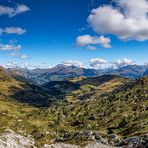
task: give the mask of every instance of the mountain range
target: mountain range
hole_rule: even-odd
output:
[[[38,84],[42,84],[46,83],[50,81],[59,81],[66,80],[77,77],[81,76],[88,77],[93,77],[100,76],[105,74],[116,75],[127,78],[131,78],[132,79],[140,77],[144,75],[147,75],[148,71],[148,65],[129,65],[117,68],[103,69],[105,70],[99,69],[100,70],[92,69],[82,68],[74,66],[67,66],[60,64],[52,68],[46,69],[39,69],[39,68],[31,70],[27,69],[17,68],[9,68],[8,71],[14,76],[17,78],[21,79],[22,78],[26,78],[26,79],[31,81],[34,83]]]

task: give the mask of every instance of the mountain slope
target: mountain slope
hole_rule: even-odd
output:
[[[51,96],[46,94],[41,88],[35,85],[31,84],[24,83],[20,81],[17,80],[8,73],[5,69],[1,67],[0,70],[0,97],[3,98],[11,98],[23,103],[27,103],[32,105],[43,106],[49,106],[50,104],[50,98],[52,101],[52,97]]]
[[[52,82],[48,87],[48,82],[46,85],[47,87],[41,88],[35,85],[22,83],[13,78],[3,69],[0,70],[0,81],[1,85],[0,90],[1,94],[0,97],[0,133],[4,133],[5,129],[10,129],[21,135],[25,136],[29,134],[34,139],[36,147],[43,147],[44,144],[49,145],[61,142],[64,143],[68,143],[81,146],[83,147],[87,145],[91,142],[105,144],[105,146],[109,144],[115,146],[125,146],[131,143],[132,140],[136,141],[142,138],[142,145],[146,145],[147,140],[148,126],[148,77],[144,77],[134,80],[130,80],[116,76],[104,75],[104,76],[89,78],[76,78],[69,81]],[[48,94],[48,97],[46,96],[48,92],[52,91],[51,87],[55,87],[58,90],[64,92],[63,99],[57,99],[52,105],[47,107],[45,104],[51,101],[51,100],[54,95]],[[19,93],[20,100],[16,98],[18,92],[25,92],[26,93]],[[76,101],[69,101],[71,95]],[[15,93],[15,97],[11,97],[14,95]]]
[[[148,113],[148,77],[142,77],[144,78],[137,79],[126,83],[119,87],[113,91],[99,96],[95,93],[89,97],[89,100],[81,102],[77,102],[77,103],[70,106],[65,104],[57,104],[50,112],[54,117],[54,114],[58,114],[58,122],[55,118],[56,125],[57,124],[56,128],[63,131],[63,137],[65,141],[72,141],[71,136],[74,136],[74,131],[77,132],[81,129],[81,131],[88,129],[100,133],[106,134],[108,138],[114,134],[118,135],[121,139],[132,136],[146,134],[148,131],[148,119],[147,121]],[[55,127],[52,123],[51,126]],[[81,142],[83,141],[81,138]],[[76,141],[79,142],[75,139]]]
[[[112,75],[104,75],[102,76],[94,77],[90,78],[80,77],[65,81],[55,81],[49,82],[43,85],[43,89],[47,91],[47,93],[58,96],[56,97],[58,98],[65,99],[66,97],[66,100],[74,103],[75,101],[79,101],[83,99],[87,99],[88,97],[94,93],[99,91],[98,95],[104,93],[102,92],[107,92],[112,90],[119,86],[129,80],[127,79],[125,79],[118,76]]]
[[[111,74],[118,75],[122,77],[131,78],[137,78],[143,76],[143,74],[145,71],[147,67],[147,65],[142,66],[144,65],[128,65],[126,66],[112,70],[111,70],[106,73]]]
[[[81,68],[73,66],[67,66],[60,64],[52,68],[46,69],[37,69],[31,70],[23,69],[9,69],[10,72],[17,77],[17,76],[21,76],[31,80],[31,81],[39,84],[43,84],[48,82],[51,81],[58,81],[67,80],[75,77],[82,76],[90,77],[100,75],[102,74],[102,71],[100,70],[89,69]]]
[[[98,75],[102,74],[100,73],[102,72],[92,69],[86,69],[73,66],[66,66],[61,64],[59,65],[58,65],[52,68],[50,68],[48,72],[44,73],[41,75],[39,76],[42,77],[47,80],[53,81],[57,81],[66,80],[80,76],[90,77]]]

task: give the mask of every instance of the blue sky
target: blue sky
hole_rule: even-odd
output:
[[[80,65],[89,65],[90,61],[93,61],[94,67],[105,66],[111,63],[126,64],[126,60],[128,64],[136,63],[141,64],[147,62],[148,49],[148,30],[147,28],[141,29],[138,33],[139,28],[136,30],[123,28],[123,34],[121,29],[112,29],[113,27],[118,28],[117,23],[110,23],[112,18],[116,19],[117,15],[113,15],[108,18],[109,11],[113,12],[113,5],[117,5],[108,0],[37,0],[1,0],[0,5],[3,8],[9,8],[14,9],[8,12],[5,11],[9,9],[0,10],[0,15],[1,23],[0,27],[2,31],[0,31],[0,63],[3,65],[10,63],[22,65],[26,64],[28,66],[34,65],[38,66],[47,67],[53,66],[59,63],[64,63],[71,64],[80,62]],[[139,18],[135,18],[136,14],[133,15],[127,14],[127,18],[134,21]],[[97,7],[98,9],[90,20],[87,19],[91,14],[92,9],[96,9]],[[105,12],[103,18],[101,13],[104,9]],[[104,24],[105,22],[109,24],[106,29]],[[105,8],[105,5],[112,7],[111,9]],[[100,21],[103,27],[99,27]],[[16,30],[16,28],[20,28],[23,30]],[[138,6],[132,6],[137,8],[138,12]],[[142,11],[141,16],[145,14]],[[127,22],[124,18],[122,21]],[[10,30],[6,30],[6,28],[10,28]],[[145,29],[145,33],[141,33]],[[131,12],[134,9],[130,8]],[[139,3],[141,6],[143,3]],[[147,23],[147,17],[145,22]],[[101,41],[101,35],[103,39]],[[136,28],[140,26],[137,25]],[[8,45],[13,47],[8,47]],[[111,25],[115,24],[115,26]]]

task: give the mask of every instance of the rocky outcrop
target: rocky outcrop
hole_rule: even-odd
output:
[[[86,148],[116,148],[108,145],[107,145],[96,142],[90,142],[92,143],[88,143],[85,147]]]
[[[130,137],[123,140],[116,144],[118,145],[115,146],[123,146],[127,148],[148,148],[148,134],[140,136],[138,136]]]
[[[54,144],[48,145],[44,145],[44,148],[82,148],[80,146],[76,145],[68,144],[60,143],[56,143]],[[107,145],[96,142],[90,142],[92,143],[88,143],[84,148],[116,148],[108,145]]]
[[[68,144],[60,143],[57,143],[49,145],[45,144],[44,147],[45,148],[82,148],[80,146],[76,145]]]
[[[96,138],[95,139],[96,136],[95,133],[89,131],[89,132],[87,132],[87,134],[85,133],[88,136],[89,135],[89,137],[91,137],[91,138],[93,137],[94,140],[93,140],[93,142],[90,141],[86,142],[86,146],[83,146],[83,148],[121,148],[121,147],[125,147],[125,148],[148,148],[148,134],[142,135],[142,136],[134,136],[134,137],[130,137],[123,140],[119,140],[119,138],[118,137],[114,135],[114,136],[112,136],[112,138],[118,139],[117,141],[115,140],[114,142],[116,143],[117,142],[117,144],[115,144],[116,145],[116,147],[112,146],[107,143],[106,140],[105,140],[100,136],[97,138],[98,140],[96,140]],[[0,136],[0,148],[38,148],[35,146],[35,142],[34,139],[29,136],[26,137],[14,132],[15,131],[7,130]],[[81,148],[81,146],[78,145],[75,145],[75,144],[69,144],[66,142],[65,144],[64,142],[55,142],[53,144],[44,144],[43,148]],[[119,142],[117,142],[119,140]]]
[[[45,148],[81,148],[81,146],[69,144],[65,144],[69,142],[69,138],[67,137],[74,137],[71,139],[80,139],[84,142],[85,140],[85,146],[82,148],[115,148],[111,146],[109,146],[108,141],[107,139],[102,138],[102,136],[99,136],[101,135],[97,133],[90,130],[85,130],[87,131],[83,131],[77,132],[73,135],[66,135],[66,134],[63,136],[67,138],[60,137],[62,138],[58,138],[54,140],[54,144],[49,145],[45,144],[44,147]]]
[[[0,137],[0,148],[35,148],[34,143],[35,143],[33,139],[30,137],[25,137],[10,130],[6,130]]]

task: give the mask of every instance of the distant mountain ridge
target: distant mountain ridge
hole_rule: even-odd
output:
[[[46,69],[39,69],[39,68],[31,70],[27,69],[14,69],[12,68],[7,70],[11,73],[11,74],[17,76],[21,76],[31,80],[33,82],[35,82],[39,84],[43,84],[46,83],[50,81],[59,81],[66,80],[77,77],[82,76],[89,77],[98,76],[102,74],[102,70],[89,69],[81,68],[74,66],[66,66],[64,65],[60,64],[52,68]]]
[[[129,65],[114,69],[114,68],[102,70],[103,69],[96,70],[98,69],[81,68],[74,66],[66,66],[62,64],[59,64],[52,68],[46,69],[41,69],[39,68],[31,70],[27,69],[12,69],[12,68],[7,70],[17,78],[17,77],[21,77],[20,76],[25,78],[28,79],[34,83],[39,84],[43,84],[52,81],[59,81],[68,80],[77,77],[81,76],[88,77],[93,77],[100,76],[105,74],[116,75],[127,78],[132,78],[130,79],[137,78],[138,78],[144,75],[148,75],[148,65]]]
[[[128,65],[120,68],[114,69],[113,69],[107,72],[109,74],[120,75],[118,76],[129,78],[137,78],[143,76],[146,70],[148,70],[148,65]]]

